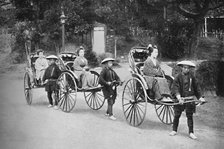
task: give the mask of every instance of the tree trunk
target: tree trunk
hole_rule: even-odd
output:
[[[197,52],[196,52],[199,42],[200,33],[202,29],[202,22],[199,20],[194,20],[194,24],[195,23],[192,36],[188,44],[188,57],[191,58],[195,58],[193,59],[197,58]]]

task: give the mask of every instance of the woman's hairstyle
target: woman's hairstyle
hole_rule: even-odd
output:
[[[81,45],[80,47],[77,51],[77,55],[79,56],[79,52],[82,50],[85,51],[85,50]]]
[[[156,45],[149,44],[147,47],[147,49],[149,52],[149,56],[151,56],[151,54],[154,50],[155,49],[159,50],[158,49]]]
[[[149,56],[151,56],[152,51],[153,53],[154,48],[153,47],[149,47],[147,50],[149,51]]]
[[[40,52],[41,53],[42,52],[43,53],[45,52],[41,49],[38,49],[37,54],[38,56]]]

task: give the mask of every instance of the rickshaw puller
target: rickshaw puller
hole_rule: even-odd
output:
[[[56,95],[58,91],[58,87],[56,82],[61,73],[61,71],[58,66],[57,66],[55,62],[56,62],[57,58],[55,55],[51,55],[46,58],[49,60],[49,66],[46,70],[44,74],[43,79],[45,85],[45,89],[47,92],[47,94],[49,102],[48,108],[53,107],[53,102],[52,95],[53,91]],[[55,99],[55,107],[53,108],[58,109],[57,105],[58,103],[57,99]]]
[[[193,113],[195,113],[196,107],[195,103],[193,102],[183,104],[183,102],[184,102],[182,97],[197,96],[195,97],[201,101],[205,101],[201,94],[201,91],[199,86],[195,77],[191,72],[190,74],[190,68],[195,68],[195,64],[190,61],[182,61],[177,64],[179,66],[181,66],[182,70],[182,72],[176,76],[176,77],[174,80],[172,90],[172,95],[178,100],[180,104],[174,106],[174,115],[173,126],[173,130],[170,134],[170,136],[173,136],[177,134],[177,130],[179,122],[179,119],[181,115],[184,110],[186,111],[187,122],[189,130],[189,137],[192,139],[196,139],[198,138],[194,135],[193,124]]]
[[[113,115],[113,106],[115,102],[115,100],[117,96],[117,86],[112,84],[115,81],[120,82],[120,79],[116,72],[112,69],[112,67],[114,59],[112,58],[106,58],[100,63],[105,65],[100,74],[99,81],[99,83],[103,86],[104,86],[102,90],[104,95],[105,99],[107,99],[108,105],[106,113],[106,116],[110,116],[108,117],[112,120],[116,120],[116,119]]]

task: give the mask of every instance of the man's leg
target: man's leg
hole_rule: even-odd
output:
[[[52,92],[47,92],[47,94],[50,106],[51,105],[53,105]]]
[[[106,101],[108,101],[108,105],[107,112],[109,115],[110,116],[114,115],[113,114],[113,112],[112,108],[113,104],[111,98],[110,98]]]
[[[181,105],[177,105],[175,106],[174,107],[174,114],[173,127],[173,131],[177,132],[178,127],[179,123],[179,119],[182,113]]]
[[[189,134],[192,133],[194,133],[193,128],[193,113],[191,112],[186,112],[187,122],[189,130]]]

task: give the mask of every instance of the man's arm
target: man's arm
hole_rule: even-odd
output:
[[[107,80],[106,82],[104,78],[106,74],[106,69],[103,69],[100,74],[99,79],[99,83],[104,86],[107,85]]]

